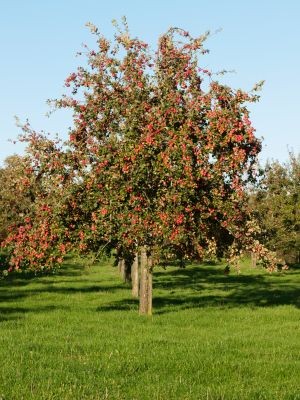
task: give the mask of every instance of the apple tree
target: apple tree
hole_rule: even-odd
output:
[[[50,235],[49,248],[57,252],[71,248],[96,254],[103,249],[116,249],[118,257],[137,264],[138,254],[141,262],[140,314],[152,314],[152,271],[162,258],[172,256],[202,260],[213,255],[224,256],[234,262],[244,249],[255,246],[271,266],[275,265],[265,249],[253,239],[254,228],[250,220],[246,192],[247,183],[255,180],[255,164],[261,145],[250,122],[247,104],[258,100],[257,94],[233,89],[217,81],[211,72],[201,67],[206,51],[204,44],[208,34],[195,38],[182,29],[172,28],[159,38],[157,50],[153,52],[145,42],[130,35],[125,20],[123,29],[117,27],[114,41],[110,42],[92,24],[88,25],[97,38],[97,50],[86,49],[87,65],[70,74],[65,83],[70,92],[52,103],[55,108],[67,108],[73,110],[74,124],[69,133],[69,139],[61,149],[43,139],[38,146],[34,141],[35,135],[27,133],[27,139],[33,148],[32,159],[38,170],[33,171],[33,177],[43,176],[45,189],[36,204],[49,207],[42,218]],[[41,259],[46,265],[53,255],[49,249]],[[54,262],[59,262],[62,256],[55,256]],[[37,221],[41,218],[38,210]]]

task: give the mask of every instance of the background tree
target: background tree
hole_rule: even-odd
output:
[[[279,257],[286,262],[291,263],[300,263],[300,164],[300,155],[290,153],[288,162],[281,164],[277,161],[269,162],[264,169],[264,175],[262,180],[251,197],[251,205],[260,225],[261,229],[260,239],[267,247],[276,252]]]
[[[71,173],[66,169],[65,156],[61,149],[59,140],[51,140],[46,135],[37,133],[31,129],[28,123],[23,126],[23,134],[19,139],[27,143],[25,156],[14,158],[14,168],[7,169],[12,175],[11,184],[3,192],[8,200],[15,197],[14,204],[5,203],[8,208],[12,206],[9,231],[1,244],[10,255],[9,270],[17,269],[38,271],[53,268],[62,262],[62,256],[66,251],[68,242],[62,217],[65,210],[64,201],[67,191],[67,177]],[[17,188],[21,194],[15,196]],[[22,213],[18,212],[21,207]]]
[[[9,232],[9,228],[13,225],[17,226],[22,222],[24,218],[30,211],[34,197],[33,191],[26,186],[28,178],[26,176],[26,163],[25,158],[17,155],[13,155],[5,159],[3,167],[0,168],[0,188],[1,186],[0,195],[0,241],[4,240],[7,236]]]
[[[0,243],[7,238],[11,231],[18,229],[19,226],[23,224],[25,217],[30,213],[34,199],[34,191],[27,187],[28,179],[25,172],[27,168],[25,158],[17,155],[13,155],[5,159],[3,166],[0,169]],[[0,270],[5,271],[9,266],[9,252],[6,250],[2,252],[0,248]]]

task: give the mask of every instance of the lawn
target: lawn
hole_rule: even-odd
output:
[[[291,269],[287,272],[270,274],[260,269],[252,269],[244,262],[240,275],[233,271],[227,276],[223,273],[224,265],[189,265],[185,270],[177,267],[157,268],[154,279],[154,315],[150,318],[138,316],[138,302],[132,299],[129,286],[122,283],[116,269],[106,260],[94,266],[87,266],[81,261],[70,258],[56,275],[37,277],[20,277],[0,281],[0,333],[1,337],[0,358],[0,400],[43,400],[126,399],[130,400],[215,399],[273,399],[300,399],[300,301],[299,297],[300,269]]]

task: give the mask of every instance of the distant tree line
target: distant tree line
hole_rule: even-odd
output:
[[[300,154],[296,155],[291,152],[288,161],[284,163],[280,163],[277,161],[268,162],[264,168],[262,177],[250,195],[250,203],[251,207],[260,227],[259,239],[271,250],[275,252],[279,258],[287,263],[300,263]]]

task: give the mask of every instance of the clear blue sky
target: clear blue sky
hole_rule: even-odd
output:
[[[0,163],[10,154],[23,151],[21,146],[9,143],[7,139],[13,139],[20,133],[14,122],[14,115],[18,115],[23,122],[27,117],[35,129],[56,132],[62,137],[66,137],[67,128],[71,125],[71,116],[63,112],[56,113],[49,118],[44,117],[48,109],[46,99],[59,97],[63,92],[63,80],[85,60],[75,57],[75,53],[80,50],[82,42],[92,45],[93,39],[84,24],[88,21],[94,22],[107,37],[113,36],[112,19],[120,19],[123,15],[127,17],[131,32],[147,41],[154,47],[158,37],[171,26],[179,26],[197,35],[207,30],[214,31],[222,27],[221,32],[211,37],[207,43],[210,53],[203,61],[203,65],[216,71],[225,69],[237,71],[224,79],[229,84],[249,91],[257,81],[266,80],[260,102],[251,106],[251,118],[259,136],[264,138],[261,161],[273,158],[284,162],[288,156],[288,147],[300,153],[300,14],[300,1],[296,0],[247,0],[114,0],[110,1],[94,0],[54,0],[50,1],[30,0],[0,0],[0,40],[2,56],[0,66]]]

